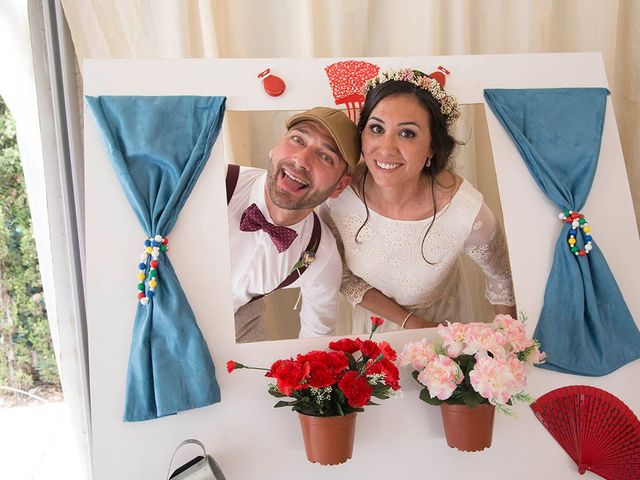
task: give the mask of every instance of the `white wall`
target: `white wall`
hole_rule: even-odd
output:
[[[223,400],[216,405],[142,423],[123,423],[124,388],[130,338],[135,309],[135,266],[144,236],[117,182],[91,115],[85,112],[88,310],[95,478],[162,478],[174,447],[187,436],[202,439],[229,479],[408,478],[419,472],[434,478],[567,478],[576,473],[575,465],[524,405],[517,408],[519,418],[497,417],[492,448],[482,453],[464,454],[445,446],[438,408],[429,407],[418,399],[419,387],[406,368],[402,373],[403,398],[388,401],[359,415],[354,457],[343,466],[325,467],[307,463],[296,416],[286,409],[273,410],[274,399],[266,392],[267,380],[259,372],[239,371],[229,376],[223,367],[228,359],[267,367],[276,359],[317,348],[325,348],[327,340],[295,340],[245,345],[235,345],[229,282],[228,240],[223,185],[223,147],[221,137],[172,234],[169,254],[213,355]],[[222,60],[86,61],[84,67],[85,95],[177,95],[227,95],[229,110],[301,109],[317,104],[334,105],[323,68],[336,59],[262,59]],[[519,308],[528,311],[531,333],[542,305],[542,296],[559,227],[556,211],[538,191],[507,138],[500,134],[495,118],[488,114]],[[381,66],[412,66],[428,72],[442,64],[452,71],[447,88],[463,103],[483,103],[482,88],[523,87],[607,86],[600,54],[523,55],[367,59]],[[638,235],[633,221],[621,223],[608,214],[607,205],[615,204],[619,217],[633,219],[631,200],[612,111],[608,109],[601,159],[591,197],[585,210],[635,319],[640,318],[640,298],[634,294],[640,281],[640,259],[620,250],[619,239],[625,237],[627,253],[638,249]],[[640,408],[639,362],[635,362],[603,378],[572,377],[535,368],[530,378],[530,393],[537,397],[556,387],[573,384],[589,384],[603,388],[618,396],[637,412]],[[289,84],[286,94],[276,99],[265,96],[255,76],[268,66]],[[536,235],[526,234],[515,210],[536,213]],[[403,331],[386,337],[395,348],[423,335],[418,331]],[[588,472],[584,478],[598,478]]]

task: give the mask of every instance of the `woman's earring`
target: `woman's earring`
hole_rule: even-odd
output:
[[[430,155],[429,157],[428,155],[426,162],[425,167],[428,167],[427,168],[431,166],[431,160],[433,156],[434,155]]]

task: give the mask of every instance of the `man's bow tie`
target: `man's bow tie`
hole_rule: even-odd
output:
[[[297,236],[297,232],[289,227],[279,226],[269,223],[255,203],[249,206],[242,214],[240,224],[240,231],[253,232],[261,229],[268,234],[280,254],[288,249]]]

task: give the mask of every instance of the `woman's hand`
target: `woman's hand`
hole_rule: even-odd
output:
[[[407,320],[404,326],[405,329],[432,328],[437,327],[438,323],[430,321],[425,320],[413,314]]]

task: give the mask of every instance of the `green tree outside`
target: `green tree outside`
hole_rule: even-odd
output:
[[[17,143],[15,123],[5,103],[0,96],[0,385],[26,390],[44,384],[60,385],[55,356],[53,350],[31,222],[31,218]]]

